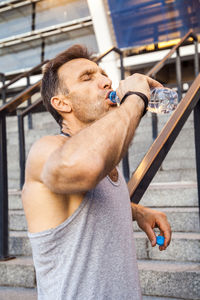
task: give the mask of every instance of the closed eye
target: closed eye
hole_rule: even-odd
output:
[[[98,70],[94,69],[89,70],[91,69],[87,70],[86,70],[82,72],[84,73],[80,74],[79,79],[82,81],[88,81],[92,79],[94,74],[98,73],[97,72],[97,71]],[[104,76],[107,77],[108,77],[108,76],[104,70],[100,68],[99,69],[100,73]]]
[[[107,73],[102,69],[101,70],[101,74],[105,76],[106,77],[108,77]]]
[[[92,76],[92,74],[90,73],[86,73],[88,74],[84,74],[81,78],[82,81],[86,81],[91,80]]]

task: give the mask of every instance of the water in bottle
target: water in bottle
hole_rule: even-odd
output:
[[[167,88],[156,88],[152,90],[151,89],[151,94],[149,104],[147,110],[154,113],[163,114],[169,113],[175,110],[178,104],[178,95],[174,90]],[[120,105],[120,100],[115,91],[112,91],[109,95],[109,99],[114,103],[116,103],[119,107]]]
[[[178,95],[174,90],[166,88],[156,88],[152,90],[151,93],[149,104],[147,109],[151,112],[160,114],[164,114],[169,113],[175,110],[178,104]]]

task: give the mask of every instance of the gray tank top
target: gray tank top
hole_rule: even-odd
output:
[[[118,182],[113,182],[107,175],[95,188],[87,193],[78,209],[67,219],[61,224],[55,228],[37,233],[28,233],[31,242],[37,282],[38,300],[138,300],[142,299],[141,294],[133,233],[132,219],[129,194],[126,184],[118,169],[119,177]]]

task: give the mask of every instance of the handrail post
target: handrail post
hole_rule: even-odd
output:
[[[128,182],[130,178],[130,174],[129,159],[129,154],[127,149],[127,152],[122,160],[122,164],[124,179],[125,177],[126,182]],[[125,77],[124,71],[123,58],[123,54],[121,51],[120,56],[120,63],[121,75],[121,79],[122,81]]]
[[[152,138],[154,142],[156,138],[157,138],[158,134],[158,117],[156,113],[152,113],[151,117],[152,127]],[[154,73],[153,75],[152,73],[152,78],[155,79]]]
[[[0,116],[0,260],[5,260],[8,256],[8,183],[7,164],[7,151],[6,130],[6,117],[4,113],[1,113]]]
[[[195,53],[194,56],[194,66],[195,76],[196,78],[199,72],[199,61],[198,46],[198,40],[194,40]]]
[[[25,159],[26,161],[25,152],[25,143],[24,126],[24,118],[23,114],[18,112],[18,129],[19,147],[19,154],[20,172],[20,189],[22,189],[24,183],[25,177]]]
[[[194,130],[195,142],[196,160],[196,167],[197,177],[198,195],[199,213],[199,219],[200,217],[200,99],[194,109]]]
[[[45,40],[43,37],[41,44],[41,63],[44,62],[45,54]]]
[[[6,95],[5,80],[5,76],[2,72],[1,75],[2,86],[1,91],[1,95],[3,103],[3,105],[6,101]]]
[[[156,113],[152,113],[152,135],[153,141],[157,138],[158,134],[158,118]]]
[[[28,127],[29,129],[33,129],[32,120],[32,116],[30,112],[28,115]],[[27,78],[27,87],[31,86],[30,85],[30,75],[29,75],[25,78]],[[27,101],[28,106],[32,105],[31,104],[31,99],[30,97]]]
[[[178,89],[178,94],[179,102],[182,98],[182,81],[181,66],[181,60],[179,48],[177,48],[176,53],[176,74]]]
[[[121,51],[120,56],[120,62],[121,76],[121,80],[124,80],[125,76],[124,71],[123,58],[123,54]]]
[[[197,183],[198,189],[198,195],[199,213],[199,219],[200,217],[200,99],[194,109],[194,131],[195,143],[196,161]],[[198,40],[196,39],[194,39],[195,54],[194,55],[194,70],[195,76],[196,78],[199,72],[199,63],[198,44]]]

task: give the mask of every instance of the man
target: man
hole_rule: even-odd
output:
[[[42,97],[47,108],[59,124],[62,130],[60,135],[43,137],[33,145],[28,157],[26,168],[26,179],[22,194],[24,208],[28,224],[29,236],[32,247],[37,280],[38,300],[105,299],[122,300],[141,299],[141,295],[132,226],[132,220],[136,220],[141,228],[145,231],[153,246],[157,245],[153,227],[159,227],[161,234],[165,236],[165,243],[159,250],[164,250],[169,245],[171,237],[170,226],[164,214],[138,205],[131,204],[126,184],[119,171],[116,167],[126,152],[141,118],[144,112],[145,104],[143,98],[150,96],[150,88],[161,86],[158,82],[146,76],[135,74],[120,82],[117,93],[121,100],[128,91],[133,92],[120,107],[116,107],[107,97],[112,90],[111,81],[103,70],[91,60],[86,48],[79,45],[75,45],[59,55],[46,65],[42,82]],[[139,96],[133,93],[140,93],[145,96]]]

